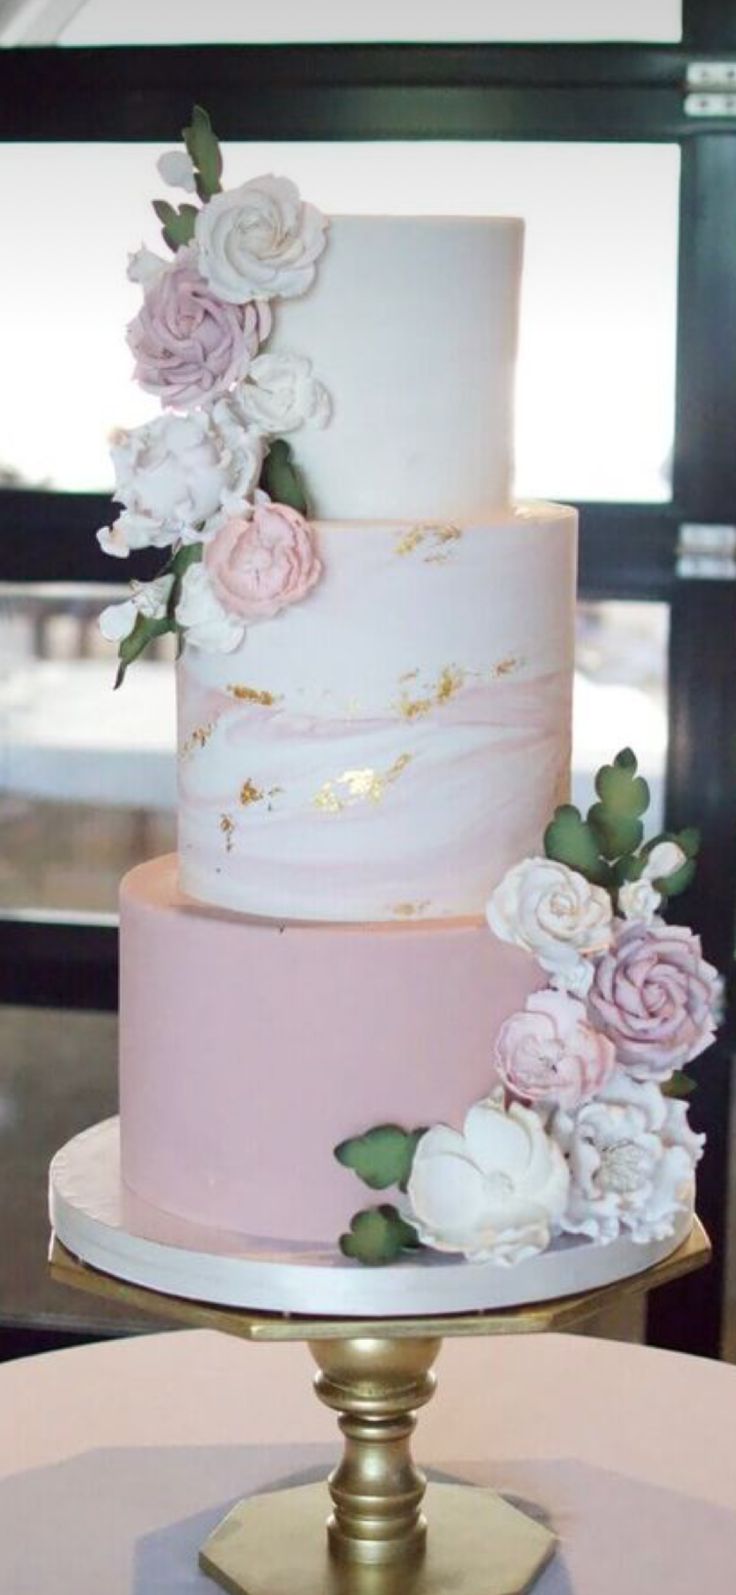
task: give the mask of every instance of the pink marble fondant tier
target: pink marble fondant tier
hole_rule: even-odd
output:
[[[442,1120],[459,1126],[469,1104],[486,1094],[493,1082],[493,1038],[502,1022],[543,979],[529,956],[496,941],[483,921],[472,919],[399,924],[304,924],[251,918],[199,906],[178,893],[174,855],[141,865],[125,877],[121,890],[121,1025],[120,1080],[123,1179],[147,1203],[200,1223],[268,1240],[333,1243],[356,1210],[380,1199],[333,1159],[336,1143],[381,1122],[394,1121],[410,1127]]]

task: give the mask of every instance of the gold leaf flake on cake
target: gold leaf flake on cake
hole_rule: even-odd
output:
[[[184,741],[181,750],[181,758],[188,758],[195,750],[204,748],[216,728],[217,721],[212,721],[194,729]]]
[[[220,814],[219,825],[219,829],[223,834],[225,841],[225,848],[228,853],[232,851],[234,843],[233,836],[235,829],[235,825],[231,816],[226,813]]]
[[[247,806],[262,801],[264,797],[264,792],[249,777],[241,785],[239,796],[239,801],[242,806]]]
[[[247,685],[246,684],[228,684],[226,691],[238,700],[266,707],[272,707],[281,701],[281,696],[266,690],[257,689]]]
[[[413,697],[406,691],[402,692],[394,708],[404,719],[413,720],[428,714],[432,709],[450,701],[463,686],[466,678],[465,671],[454,665],[448,665],[442,669],[435,684],[425,690],[421,696]],[[407,678],[401,677],[400,681]]]
[[[524,661],[520,658],[513,655],[507,655],[491,667],[491,679],[498,679],[514,673],[523,665]]]
[[[382,773],[370,767],[347,770],[333,780],[326,781],[312,800],[314,806],[327,813],[338,814],[348,807],[363,802],[370,802],[376,805],[382,801],[387,787],[395,782],[411,761],[412,755],[405,752],[397,758],[387,771]]]
[[[393,906],[390,911],[395,917],[406,918],[412,918],[420,916],[428,910],[430,906],[430,900],[424,900],[418,903],[408,902],[399,903]]]
[[[450,557],[451,545],[457,543],[462,536],[462,529],[453,523],[437,523],[427,522],[417,524],[401,535],[395,547],[396,556],[404,557],[413,554],[421,547],[423,551],[423,563],[444,563]]]

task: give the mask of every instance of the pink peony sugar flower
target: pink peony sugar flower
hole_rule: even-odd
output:
[[[300,513],[285,504],[268,503],[256,505],[249,517],[235,516],[227,520],[205,548],[204,563],[215,595],[226,611],[247,621],[269,618],[286,606],[303,599],[320,578],[322,569],[312,528]]]
[[[165,407],[184,410],[221,396],[247,374],[251,362],[271,329],[271,311],[265,302],[253,301],[238,305],[221,301],[197,270],[192,249],[180,249],[171,264],[155,274],[145,286],[143,306],[127,329],[127,340],[135,358],[134,376],[145,390],[158,396]]]
[[[544,990],[527,997],[524,1011],[515,1013],[502,1025],[496,1041],[495,1060],[500,1077],[513,1095],[531,1103],[550,1103],[570,1111],[602,1089],[613,1073],[616,1065],[616,1052],[613,1043],[590,1023],[584,1003],[561,990]]]
[[[616,921],[613,945],[598,961],[587,1001],[589,1018],[613,1041],[619,1062],[638,1080],[667,1081],[675,1070],[693,1060],[712,1042],[715,1033],[718,986],[717,971],[702,958],[700,939],[686,927],[666,925],[660,918],[648,923]]]

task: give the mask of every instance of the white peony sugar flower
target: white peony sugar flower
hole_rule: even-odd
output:
[[[516,1102],[506,1109],[501,1095],[475,1104],[467,1115],[462,1133],[441,1125],[429,1129],[417,1144],[402,1217],[416,1228],[420,1240],[436,1250],[461,1253],[470,1261],[489,1261],[508,1266],[528,1259],[546,1248],[565,1208],[569,1179],[564,1157],[548,1135],[538,1114]]]
[[[263,440],[251,430],[226,398],[207,411],[201,410],[185,415],[164,415],[133,430],[115,433],[111,450],[116,479],[114,497],[126,507],[112,528],[104,528],[96,535],[104,551],[118,557],[145,546],[164,547],[180,540],[189,541],[206,533],[221,512],[241,508],[258,480],[264,455]]]
[[[324,428],[330,417],[330,401],[326,389],[312,374],[311,361],[304,357],[285,352],[258,355],[251,363],[247,378],[236,391],[241,410],[247,420],[263,434],[276,435],[295,430],[305,424]]]
[[[569,1112],[560,1109],[549,1119],[548,1130],[567,1158],[570,1170],[569,1198],[562,1222],[563,1230],[605,1243],[616,1239],[623,1230],[639,1243],[666,1238],[674,1232],[676,1215],[692,1210],[694,1198],[694,1167],[702,1153],[704,1138],[689,1127],[685,1102],[665,1097],[657,1084],[634,1079],[620,1067],[594,1099]]]

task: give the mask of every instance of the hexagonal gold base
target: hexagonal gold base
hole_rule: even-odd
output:
[[[490,1491],[472,1486],[429,1484],[425,1498],[430,1526],[426,1547],[413,1561],[390,1566],[345,1562],[329,1552],[323,1529],[330,1502],[324,1483],[252,1497],[235,1507],[208,1539],[200,1553],[200,1568],[232,1595],[360,1595],[472,1595],[524,1595],[554,1553],[555,1535]]]

